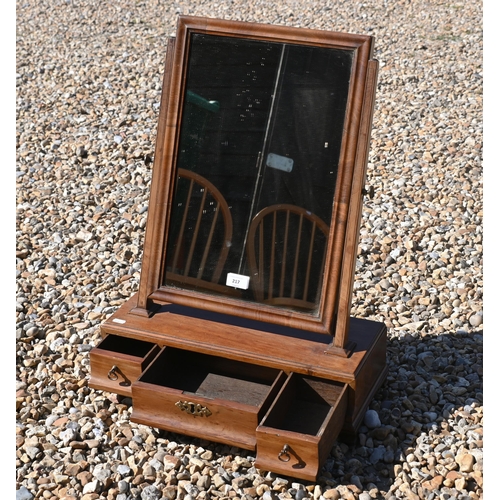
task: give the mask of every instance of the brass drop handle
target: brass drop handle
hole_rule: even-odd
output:
[[[290,459],[291,457],[289,452],[290,448],[288,444],[285,444],[282,449],[279,453],[278,455],[278,459],[283,462],[287,462],[291,460]]]
[[[118,380],[118,373],[117,373],[119,369],[118,368],[116,365],[113,365],[111,369],[109,371],[107,375],[109,380],[115,381]]]

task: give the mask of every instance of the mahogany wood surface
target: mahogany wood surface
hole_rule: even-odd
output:
[[[131,384],[137,380],[144,370],[160,350],[157,345],[143,342],[139,349],[137,345],[142,343],[139,340],[123,338],[112,336],[108,336],[95,348],[90,352],[90,369],[91,377],[89,381],[90,386],[98,389],[112,392],[129,397],[132,393]],[[130,349],[123,349],[124,344],[130,344]],[[114,371],[110,379],[110,371],[115,367]],[[138,349],[135,355],[131,350]]]
[[[256,441],[255,430],[285,380],[285,373],[276,370],[275,378],[264,384],[252,381],[253,377],[248,379],[244,376],[246,366],[233,363],[233,381],[229,376],[221,377],[221,363],[213,362],[213,366],[208,365],[201,370],[203,374],[201,382],[198,373],[194,382],[190,378],[190,371],[195,372],[197,359],[193,359],[193,365],[189,364],[189,359],[185,359],[184,373],[177,367],[172,371],[168,365],[168,348],[164,348],[158,355],[156,359],[132,386],[133,408],[132,421],[168,430],[254,450]],[[205,413],[192,414],[178,406],[179,401],[191,405],[197,405],[209,411]]]
[[[350,316],[354,278],[363,200],[363,190],[365,182],[373,115],[378,71],[378,61],[371,59],[368,63],[368,69],[366,79],[366,89],[362,112],[362,117],[360,127],[360,135],[357,148],[356,161],[352,183],[352,190],[348,218],[340,283],[339,288],[338,311],[335,330],[334,348],[346,348],[349,330],[348,324]]]
[[[343,430],[343,434],[349,434],[354,435],[362,422],[365,413],[378,388],[382,385],[386,377],[388,369],[386,358],[386,341],[375,343],[358,367],[356,372],[354,381],[350,384],[349,391],[349,400],[348,411],[346,415],[346,424]]]
[[[197,437],[201,437],[212,441],[225,443],[251,450],[255,450],[255,429],[258,423],[258,409],[254,406],[248,406],[224,400],[210,399],[197,396],[186,397],[181,390],[177,390],[153,384],[147,384],[140,381],[133,384],[132,395],[134,404],[131,420],[137,423]],[[191,415],[179,409],[175,404],[180,401],[186,401],[201,405],[209,409],[212,414],[208,417]]]
[[[157,191],[164,186],[166,173],[162,165],[165,160],[166,142],[169,136],[167,132],[167,115],[173,59],[175,44],[175,38],[170,37],[167,41],[167,45],[160,106],[151,185],[150,198],[146,228],[137,304],[134,314],[148,317],[151,313],[148,307],[148,297],[160,284],[160,275],[158,271],[158,261],[162,252],[163,240],[160,236],[165,230],[167,207],[163,205],[159,207],[155,206],[158,196]]]
[[[285,330],[281,333],[272,333],[272,324],[258,323],[257,326],[268,329],[257,329],[253,322],[228,323],[236,317],[221,316],[218,321],[182,314],[176,306],[165,306],[151,318],[143,318],[129,313],[136,304],[136,296],[133,296],[100,327],[104,335],[111,333],[136,338],[163,345],[168,345],[188,350],[217,355],[233,359],[339,381],[347,383],[352,383],[364,360],[375,346],[386,342],[386,327],[382,323],[352,318],[349,337],[357,344],[351,356],[346,358],[328,355],[328,337],[312,334],[299,337],[302,332],[295,330]],[[385,358],[380,362],[385,364]]]
[[[288,431],[282,431],[277,429],[260,426],[256,430],[257,438],[257,444],[256,467],[265,471],[271,471],[288,476],[295,477],[309,481],[314,481],[318,473],[320,465],[319,448],[319,438],[315,436],[302,435]],[[290,460],[285,462],[279,458],[279,454],[283,450],[285,445],[289,445]],[[333,440],[329,445],[333,445]]]
[[[351,196],[358,196],[351,188],[355,170],[363,170],[364,166],[358,150],[365,146],[359,142],[368,140],[364,131],[360,134],[360,125],[366,109],[366,76],[373,49],[373,38],[369,36],[214,19],[179,16],[175,46],[170,41],[166,63],[164,84],[162,95],[148,221],[138,304],[135,313],[144,316],[154,314],[155,302],[172,303],[227,314],[234,314],[252,320],[261,320],[281,325],[335,336],[336,321],[340,329],[332,354],[346,355],[345,349],[348,344],[347,329],[342,327],[348,320],[349,311],[344,307],[337,311],[339,289]],[[331,220],[327,255],[319,311],[317,315],[287,310],[286,308],[250,302],[187,290],[178,287],[160,286],[164,270],[170,210],[172,203],[176,174],[176,164],[187,70],[189,59],[189,37],[191,33],[199,33],[277,42],[303,44],[311,46],[328,47],[352,51],[354,55],[343,137]],[[349,279],[344,268],[342,282]]]
[[[386,354],[386,343],[387,329],[384,324],[363,319],[351,318],[349,325],[349,337],[357,343],[352,354],[348,357],[331,356],[324,336],[297,337],[258,329],[224,323],[188,316],[167,309],[149,318],[144,318],[129,313],[136,303],[135,295],[109,318],[101,327],[102,335],[119,335],[196,352],[226,357],[231,359],[279,369],[288,373],[292,371],[349,384],[349,403],[343,433],[350,435],[356,432],[371,399],[382,384],[387,373]],[[296,334],[300,332],[293,331],[285,333]],[[108,386],[101,389],[110,390]]]
[[[301,377],[295,373],[290,375],[276,399],[256,431],[257,439],[257,450],[256,465],[260,468],[312,481],[316,479],[319,469],[326,459],[333,444],[342,429],[347,405],[347,390],[345,386],[334,386],[323,381],[313,380],[309,387],[310,391],[317,391],[316,397],[300,387]],[[313,426],[308,426],[306,421],[310,417],[317,421],[319,416],[323,417]],[[288,449],[288,456],[279,455],[286,445]],[[307,415],[308,406],[313,415]],[[305,411],[300,412],[301,405]]]

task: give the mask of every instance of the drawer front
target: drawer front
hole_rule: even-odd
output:
[[[256,466],[262,469],[310,481],[315,481],[319,472],[343,426],[347,407],[347,395],[348,387],[343,384],[331,383],[336,385],[337,393],[334,400],[324,404],[317,401],[310,401],[306,403],[294,399],[295,395],[289,381],[298,374],[292,374],[261,423],[257,428],[256,434],[257,440],[257,449]],[[311,431],[304,425],[297,425],[297,415],[288,416],[295,413],[302,404],[305,410],[303,420],[310,419],[315,421]],[[325,381],[322,385],[327,386],[331,382]]]
[[[256,442],[255,433],[257,426],[287,378],[282,371],[215,356],[165,346],[132,386],[133,408],[132,421],[171,431],[254,450]]]
[[[218,442],[229,444],[251,450],[255,450],[255,430],[258,424],[259,408],[240,404],[225,400],[204,398],[175,389],[142,382],[139,380],[132,385],[133,409],[131,420],[135,422],[171,431]]]
[[[132,393],[131,389],[132,383],[136,381],[147,366],[154,358],[160,349],[157,345],[147,343],[145,355],[140,356],[136,356],[98,347],[91,350],[90,355],[90,375],[89,385],[96,389],[103,390],[129,397]]]
[[[256,433],[257,437],[257,449],[256,466],[260,469],[277,473],[310,481],[315,481],[320,467],[319,446],[319,439],[296,435],[270,428],[259,426]]]

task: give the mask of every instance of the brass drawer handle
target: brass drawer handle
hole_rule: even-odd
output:
[[[118,373],[117,373],[119,369],[118,368],[116,365],[113,365],[111,369],[109,371],[107,375],[109,380],[114,381],[118,380]]]
[[[195,403],[187,401],[181,401],[176,402],[175,404],[180,410],[192,415],[197,416],[202,416],[209,417],[212,413],[208,408],[200,404]]]
[[[278,459],[283,462],[287,462],[290,461],[291,457],[289,451],[290,449],[288,444],[285,444],[282,449],[279,453],[278,455]]]

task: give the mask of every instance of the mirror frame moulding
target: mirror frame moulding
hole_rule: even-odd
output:
[[[152,177],[150,198],[137,303],[130,313],[146,317],[152,316],[160,306],[168,303],[334,336],[332,348],[345,352],[348,344],[347,336],[364,187],[378,66],[378,62],[372,58],[374,39],[370,36],[291,27],[186,16],[179,16],[176,37],[168,40]],[[329,234],[321,295],[317,314],[306,313],[238,299],[161,285],[167,245],[168,230],[176,177],[177,154],[189,56],[189,41],[192,33],[330,48],[352,51],[353,59],[347,104]]]

